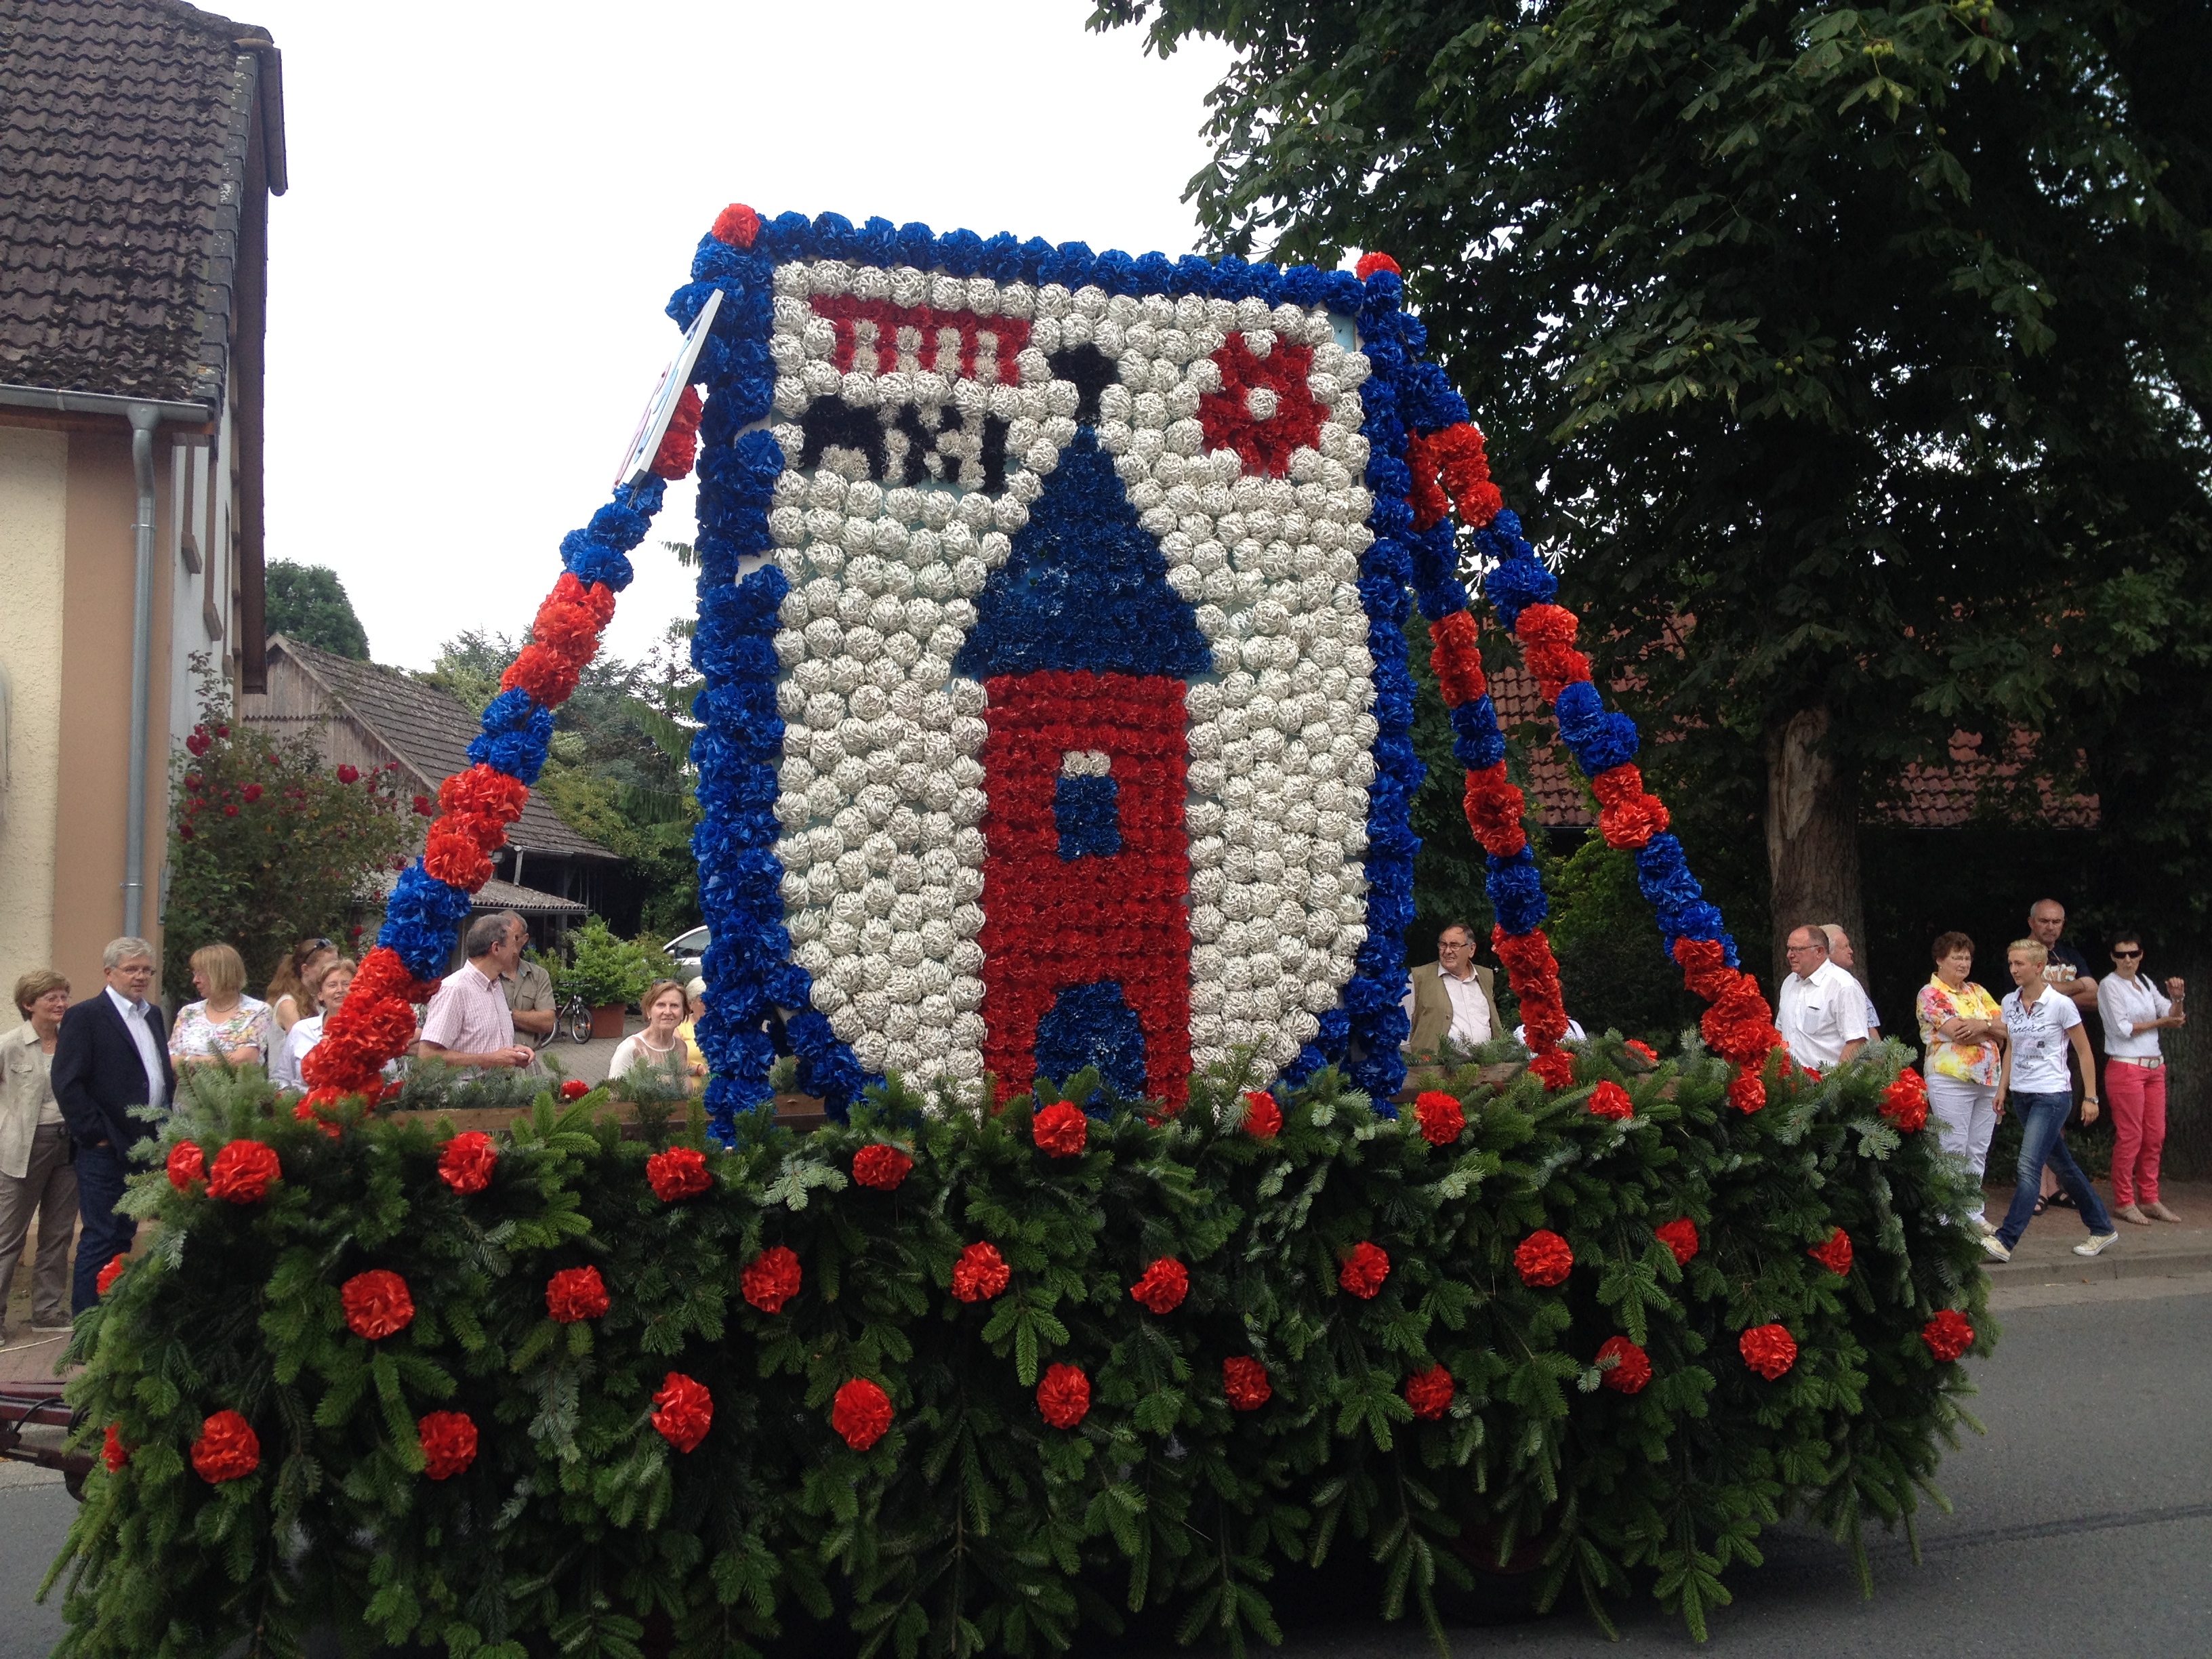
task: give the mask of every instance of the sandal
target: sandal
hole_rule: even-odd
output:
[[[2050,1195],[2047,1201],[2051,1206],[2073,1210],[2078,1207],[2069,1194],[2063,1190]]]
[[[2048,1205],[2048,1200],[2039,1195],[2031,1215],[2039,1216],[2045,1212]]]

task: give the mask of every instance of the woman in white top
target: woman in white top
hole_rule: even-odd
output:
[[[688,1091],[694,1073],[684,1042],[677,1032],[687,1012],[687,999],[684,986],[674,981],[658,981],[648,988],[641,1002],[647,1023],[644,1030],[624,1039],[616,1050],[610,1066],[610,1082],[633,1071],[650,1071],[657,1079]]]
[[[356,972],[356,964],[349,958],[339,957],[318,969],[316,983],[302,988],[304,994],[314,1000],[320,1012],[296,1021],[287,1033],[270,1068],[270,1081],[282,1089],[303,1090],[307,1087],[301,1066],[306,1055],[322,1039],[326,1017],[342,1004]]]
[[[37,969],[21,976],[15,987],[15,1000],[25,1024],[0,1038],[0,1322],[4,1314],[32,1216],[38,1216],[40,1243],[33,1273],[30,1314],[35,1331],[66,1331],[71,1325],[69,1261],[77,1220],[77,1189],[68,1131],[52,1085],[52,1063],[61,1020],[70,1004],[70,982],[53,969]]]
[[[168,1039],[169,1054],[178,1068],[223,1061],[234,1066],[263,1065],[270,1047],[271,1016],[267,1004],[243,994],[246,971],[239,953],[228,944],[214,944],[194,951],[190,959],[191,978],[203,1000],[185,1006],[178,1014]]]
[[[2072,1000],[2053,990],[2044,979],[2048,948],[2033,939],[2015,941],[2008,950],[2008,968],[2017,988],[2000,1006],[2008,1032],[1996,1098],[1996,1111],[2001,1116],[2009,1096],[2021,1121],[2022,1142],[2013,1200],[2004,1221],[1981,1242],[1987,1254],[2006,1261],[2038,1209],[2043,1168],[2048,1161],[2089,1229],[2089,1240],[2073,1248],[2078,1255],[2097,1256],[2117,1238],[2117,1230],[2100,1198],[2063,1143],[2063,1130],[2073,1108],[2066,1054],[2069,1044],[2079,1060],[2085,1080],[2084,1123],[2094,1122],[2098,1112],[2095,1073],[2079,1012]]]
[[[2105,1089],[2110,1095],[2115,1142],[2111,1173],[2117,1219],[2146,1226],[2153,1221],[2178,1222],[2180,1218],[2159,1200],[2159,1173],[2166,1129],[2166,1077],[2158,1031],[2183,1025],[2185,982],[2179,978],[2167,978],[2164,995],[2141,972],[2143,945],[2138,933],[2123,931],[2111,943],[2114,971],[2100,981],[2097,994],[2107,1062]]]

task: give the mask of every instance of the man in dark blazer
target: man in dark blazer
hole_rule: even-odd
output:
[[[130,1115],[133,1106],[167,1107],[174,1091],[174,1074],[167,1050],[167,1024],[161,1008],[149,997],[156,972],[153,949],[144,939],[127,937],[111,941],[103,951],[104,989],[66,1011],[58,1032],[52,1073],[53,1091],[69,1127],[77,1179],[82,1229],[74,1276],[73,1312],[81,1313],[98,1301],[97,1275],[116,1255],[129,1251],[136,1239],[136,1220],[114,1212],[124,1194],[132,1147],[154,1135],[154,1127]]]

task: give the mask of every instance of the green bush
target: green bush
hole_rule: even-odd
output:
[[[654,976],[647,947],[641,942],[623,940],[611,931],[604,921],[593,915],[570,938],[568,962],[555,974],[556,992],[563,1000],[579,996],[591,1007],[633,1003],[640,998]]]
[[[771,1650],[807,1621],[842,1617],[866,1653],[1036,1653],[1136,1610],[1171,1613],[1188,1639],[1277,1638],[1264,1587],[1279,1567],[1357,1547],[1382,1565],[1385,1613],[1431,1605],[1468,1536],[1540,1544],[1544,1597],[1573,1588],[1599,1615],[1643,1569],[1695,1632],[1763,1526],[1801,1510],[1856,1547],[1865,1519],[1909,1524],[1971,1387],[1919,1334],[1937,1309],[1961,1307],[1990,1343],[1978,1254],[1933,1131],[1901,1138],[1875,1111],[1894,1054],[1810,1084],[1767,1070],[1772,1103],[1750,1117],[1723,1107],[1725,1067],[1699,1054],[1652,1071],[1606,1042],[1580,1057],[1580,1087],[1550,1095],[1525,1073],[1501,1091],[1458,1073],[1465,1130],[1437,1146],[1325,1073],[1285,1103],[1279,1136],[1255,1138],[1234,1082],[1207,1078],[1170,1121],[1116,1104],[1071,1158],[1032,1143],[1032,1102],[930,1116],[896,1087],[805,1139],[756,1116],[701,1196],[663,1202],[646,1168],[671,1122],[655,1113],[644,1144],[543,1097],[472,1195],[440,1178],[441,1131],[347,1113],[340,1135],[294,1120],[253,1073],[196,1077],[166,1133],[216,1156],[234,1139],[274,1147],[283,1175],[258,1202],[229,1203],[146,1172],[125,1200],[155,1240],[77,1328],[70,1392],[94,1443],[111,1423],[131,1461],[94,1474],[64,1557],[70,1656],[288,1652],[318,1617],[386,1643],[442,1644],[452,1656],[630,1655],[646,1618],[667,1620],[683,1656]],[[340,1287],[368,1268],[405,1279],[414,1320],[379,1342],[349,1334]],[[189,1462],[205,1417],[239,1411],[260,1437],[258,1469],[212,1486]],[[675,1370],[711,1391],[712,1431],[681,1455],[652,1427],[653,1398]],[[475,1462],[447,1480],[426,1478],[416,1424],[432,1409],[467,1413],[481,1436]],[[854,1377],[881,1384],[896,1415],[880,1443],[854,1450],[831,1427],[833,1395]],[[549,1275],[587,1264],[602,1274],[612,1307],[582,1324],[549,1319]],[[772,1246],[797,1253],[803,1283],[775,1314],[740,1295],[740,1270]],[[962,1303],[946,1291],[962,1249],[985,1240],[1002,1252],[1012,1282],[996,1299]],[[1047,1427],[1034,1394],[1053,1364],[1089,1374],[1091,1412],[1073,1429]],[[1564,1235],[1575,1265],[1556,1288],[1522,1281],[1515,1250],[1540,1227]],[[1772,1321],[1794,1334],[1797,1361],[1775,1382],[1747,1368],[1739,1334]],[[1617,1334],[1647,1349],[1655,1376],[1640,1394],[1613,1392],[1595,1356]],[[1363,1241],[1388,1251],[1389,1275],[1369,1301],[1340,1289],[1340,1261]],[[1181,1306],[1147,1312],[1129,1288],[1161,1256],[1189,1270]],[[885,1141],[915,1160],[895,1190],[856,1184],[854,1152]],[[1224,1359],[1264,1363],[1273,1397],[1249,1412],[1224,1398]],[[1407,1381],[1441,1364],[1455,1392],[1441,1417],[1416,1419]],[[1628,1089],[1636,1115],[1619,1124],[1589,1109],[1600,1079]],[[1856,1256],[1841,1278],[1807,1256],[1842,1227]],[[1704,1235],[1686,1267],[1653,1233],[1681,1218]]]

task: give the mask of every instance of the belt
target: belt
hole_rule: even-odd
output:
[[[2107,1055],[2108,1062],[2124,1064],[2146,1069],[2157,1069],[2163,1066],[2163,1056]]]

